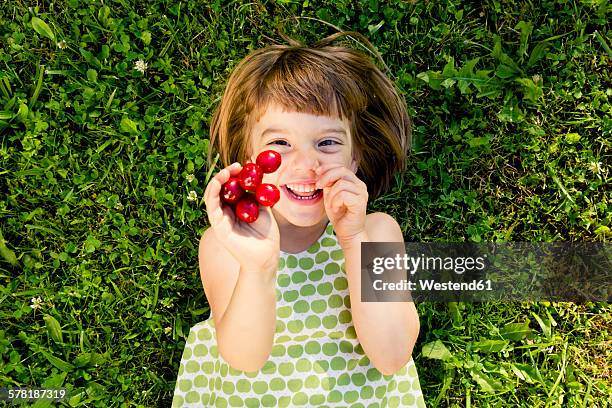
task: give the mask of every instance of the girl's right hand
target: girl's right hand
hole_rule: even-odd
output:
[[[230,176],[237,176],[243,167],[238,163],[234,163],[223,169],[211,179],[204,193],[204,199],[210,224],[217,239],[236,260],[240,263],[242,271],[269,273],[276,273],[280,251],[280,236],[278,226],[269,207],[260,206],[257,220],[249,224],[238,219],[230,206],[221,202],[220,192],[223,184],[229,180]]]

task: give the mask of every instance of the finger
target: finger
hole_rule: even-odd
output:
[[[331,190],[331,187],[327,187],[323,188],[323,198],[324,204],[326,211],[331,211],[331,198],[330,194]]]
[[[206,204],[206,212],[210,226],[214,227],[219,224],[220,220],[223,215],[221,206],[210,205]]]
[[[222,206],[218,205],[212,205],[209,207],[207,207],[207,213],[210,225],[215,228],[219,228],[222,223],[224,218],[229,214],[226,213],[226,209]]]
[[[230,172],[231,176],[237,176],[240,172],[242,170],[242,166],[240,163],[236,162],[234,163],[233,163],[229,166],[227,168]]]
[[[219,234],[223,237],[229,237],[235,228],[236,220],[231,208],[229,206],[225,206],[219,208],[212,216],[213,219],[211,223],[211,227]]]
[[[324,188],[324,202],[325,208],[330,220],[335,220],[339,218],[342,214],[343,210],[341,204],[334,198],[338,195],[336,191],[332,192],[332,187]]]
[[[359,180],[354,173],[345,167],[341,166],[327,169],[318,179],[316,185],[317,188],[323,188],[329,186],[333,184],[338,180],[342,179],[355,182],[355,183]]]
[[[352,192],[356,194],[363,194],[368,191],[363,186],[352,181],[352,180],[341,179],[332,184],[329,188],[330,193],[338,192],[344,190]]]
[[[214,178],[209,181],[209,182],[205,190],[204,195],[204,200],[206,204],[207,210],[214,200],[218,205],[220,191],[222,186],[218,179]]]
[[[223,215],[219,222],[217,226],[220,232],[224,234],[229,235],[234,228],[236,221],[236,217],[231,207],[227,206],[223,206],[222,209]]]
[[[315,168],[315,172],[317,175],[321,175],[331,169],[336,168],[345,168],[350,172],[354,174],[355,173],[349,166],[345,166],[341,164],[337,163],[330,163],[326,164],[322,164],[317,168]]]
[[[337,211],[344,207],[348,208],[352,210],[359,210],[362,206],[363,208],[366,201],[363,197],[361,193],[358,191],[343,189],[334,189],[333,187],[329,194],[329,199],[330,207]]]
[[[325,164],[321,164],[318,168],[315,169],[315,173],[320,174],[322,174],[330,169],[338,167],[343,167],[341,164],[337,163],[329,163]]]
[[[237,163],[232,163],[231,165],[226,167],[219,172],[215,177],[219,179],[222,183],[226,182],[230,177],[237,176],[240,172],[242,168],[241,164],[236,162]]]
[[[215,194],[218,195],[220,191],[224,175],[223,173],[227,170],[225,169],[220,170],[215,176],[211,178],[205,190],[204,194],[204,198],[205,202],[209,201],[211,194]]]
[[[215,226],[223,215],[223,209],[220,202],[219,193],[221,188],[221,184],[216,180],[210,182],[207,188],[207,193],[205,193],[205,199],[206,209],[209,220],[211,226]]]
[[[230,177],[238,174],[241,170],[242,166],[238,163],[234,163],[229,166],[223,169],[216,174],[210,181],[206,189],[204,195],[205,203],[211,199],[209,198],[218,199],[214,197],[219,195],[222,185],[229,180]]]
[[[269,207],[261,207],[258,218],[252,224],[248,224],[254,231],[259,238],[264,239],[272,236],[272,231],[275,223],[273,215]]]
[[[340,207],[335,197],[342,192],[348,192],[353,194],[359,200],[347,202],[347,205],[349,205],[357,211],[361,211],[361,207],[366,207],[368,198],[367,189],[355,183],[344,180],[338,180],[333,186],[328,188],[327,193],[324,189],[324,198],[327,198],[327,202],[334,205],[336,210]]]
[[[226,167],[217,173],[213,178],[215,178],[221,182],[222,183],[226,182],[230,177],[235,176],[239,174],[242,168],[242,166],[238,163],[232,163],[232,164]]]
[[[366,189],[359,185],[344,180],[340,180],[327,190],[325,203],[334,211],[337,212],[344,208],[350,209],[353,212],[359,212],[364,211],[367,206],[368,195]]]
[[[220,193],[222,188],[222,184],[229,179],[230,171],[226,168],[219,172],[216,176],[212,178],[207,187],[204,196],[205,203],[211,226],[217,225],[221,220],[224,214],[222,204],[220,198]]]
[[[235,219],[232,209],[229,205],[222,203],[222,202],[219,196],[221,188],[221,184],[217,180],[208,184],[211,184],[208,196],[205,201],[207,214],[209,219],[210,225],[217,228],[224,222],[230,222],[224,227],[231,229]]]

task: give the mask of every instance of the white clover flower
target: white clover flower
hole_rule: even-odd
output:
[[[170,334],[172,331],[172,327],[165,327],[164,330],[165,334]]]
[[[147,63],[142,60],[137,60],[139,61],[136,61],[134,69],[135,69],[138,71],[139,71],[144,74],[148,66],[147,67]]]
[[[34,298],[35,297],[31,298],[31,303],[30,307],[33,309],[37,309],[41,307],[43,304],[43,302],[41,298],[40,297]]]
[[[197,200],[197,193],[193,190],[189,192],[187,199],[189,201],[193,201]]]
[[[56,44],[58,48],[63,49],[67,48],[66,47],[66,42],[63,40],[60,41]]]
[[[602,172],[602,163],[600,162],[590,162],[589,164],[589,168],[593,173],[598,174]]]
[[[193,182],[193,181],[195,178],[196,177],[192,174],[188,174],[186,177],[186,178],[189,183]]]

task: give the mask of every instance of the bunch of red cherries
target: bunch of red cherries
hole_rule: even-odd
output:
[[[246,163],[237,177],[232,177],[222,185],[221,192],[221,198],[223,202],[231,206],[234,210],[235,215],[241,220],[247,223],[251,223],[258,219],[259,211],[259,205],[271,207],[279,201],[280,197],[280,193],[277,187],[271,184],[262,183],[263,173],[272,173],[280,167],[281,161],[281,156],[277,151],[268,150],[260,153],[257,157],[255,163]]]

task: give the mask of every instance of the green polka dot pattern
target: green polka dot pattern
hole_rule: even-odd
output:
[[[412,359],[395,375],[383,375],[372,366],[358,341],[351,317],[348,283],[343,265],[345,258],[333,232],[333,227],[329,224],[322,236],[309,249],[298,254],[281,253],[277,278],[277,315],[276,334],[271,355],[262,369],[252,374],[231,368],[219,353],[216,345],[215,326],[212,317],[194,326],[190,331],[183,354],[171,407],[292,407],[296,406],[351,407],[425,407],[416,368]]]

